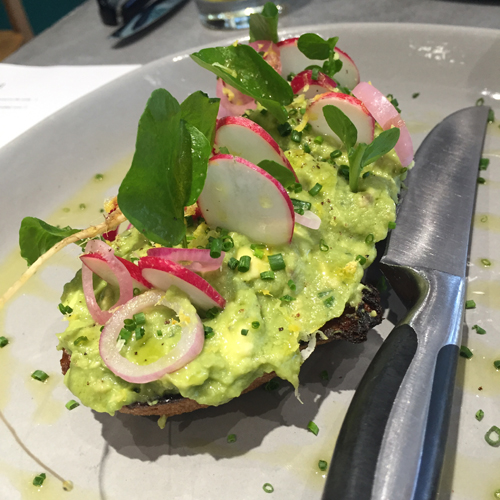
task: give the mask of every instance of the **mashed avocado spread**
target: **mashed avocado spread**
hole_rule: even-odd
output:
[[[347,304],[357,305],[361,299],[363,271],[375,258],[375,243],[386,237],[389,224],[395,220],[397,197],[405,170],[393,150],[363,170],[357,194],[351,191],[342,166],[348,163],[346,152],[330,154],[340,147],[328,137],[315,137],[305,125],[297,143],[297,134],[282,136],[265,110],[255,110],[249,117],[264,126],[281,146],[299,178],[303,190],[289,193],[291,198],[312,204],[310,210],[321,218],[321,227],[314,231],[296,223],[292,243],[279,246],[264,246],[234,232],[225,232],[235,244],[226,254],[221,269],[201,275],[228,301],[225,309],[216,314],[201,315],[205,329],[205,342],[201,354],[182,368],[155,381],[140,385],[126,382],[112,373],[104,364],[99,354],[100,325],[95,323],[86,306],[80,271],[64,289],[61,302],[74,310],[68,317],[68,327],[59,337],[58,349],[65,349],[71,356],[71,365],[65,376],[65,384],[83,403],[97,411],[112,414],[123,406],[138,402],[152,403],[166,393],[179,393],[202,404],[219,405],[239,395],[252,381],[265,373],[274,371],[297,388],[302,360],[298,342],[306,340],[329,320],[342,314]],[[181,334],[174,312],[162,305],[145,311],[144,335],[138,340],[134,336],[122,347],[121,354],[137,364],[148,364],[158,359],[175,346]],[[134,262],[154,245],[133,227],[123,233],[111,244],[116,254]],[[222,229],[208,227],[202,219],[196,220],[188,230],[188,248],[207,247],[210,237],[220,237]],[[111,307],[118,298],[118,289],[95,277],[94,283],[97,299],[103,310]],[[274,273],[275,280],[261,279],[261,272],[271,271],[268,255],[282,254],[286,267]],[[227,265],[231,258],[240,259],[245,255],[251,257],[249,271],[242,272]],[[296,99],[289,109],[291,127],[297,127],[303,100]],[[188,300],[180,290],[172,288],[166,293],[175,295],[189,307]],[[308,191],[318,183],[322,186],[318,194],[312,195]]]

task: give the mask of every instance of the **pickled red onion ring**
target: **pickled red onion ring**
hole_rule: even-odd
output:
[[[314,213],[310,211],[305,211],[303,215],[295,213],[295,222],[300,224],[311,229],[318,230],[321,224],[321,219]]]
[[[247,44],[259,53],[263,53],[263,59],[277,72],[281,75],[282,69],[280,54],[280,47],[276,44],[269,40],[259,40]]]
[[[107,367],[117,376],[131,383],[146,383],[157,380],[167,373],[171,373],[178,370],[197,357],[203,348],[204,340],[204,332],[202,322],[191,305],[189,310],[184,309],[178,301],[165,299],[163,291],[151,290],[135,297],[114,313],[102,332],[99,344],[100,355]],[[139,365],[132,362],[121,355],[117,341],[125,319],[131,319],[136,314],[156,305],[163,305],[175,311],[181,319],[182,334],[180,339],[170,352],[156,361],[146,365]]]
[[[396,109],[384,94],[367,82],[360,82],[351,92],[361,101],[384,130],[387,130],[394,126],[400,128],[400,137],[394,149],[400,160],[403,167],[409,166],[413,160],[414,153],[412,141],[409,133],[404,121]]]
[[[164,258],[177,263],[190,270],[196,272],[203,272],[214,271],[220,268],[223,262],[225,252],[221,252],[221,256],[218,258],[211,258],[209,249],[200,249],[170,248],[163,247],[159,248],[152,248],[147,252],[148,256]]]
[[[112,248],[102,241],[98,240],[90,240],[87,244],[85,250],[86,254],[97,254],[104,267],[113,278],[109,278],[112,282],[115,278],[121,292],[119,299],[111,308],[116,309],[130,300],[133,296],[133,286],[132,277],[124,265],[115,256]],[[93,287],[93,271],[82,260],[82,282],[86,303],[93,320],[102,325],[106,323],[112,315],[112,311],[103,311],[98,304],[95,295]]]

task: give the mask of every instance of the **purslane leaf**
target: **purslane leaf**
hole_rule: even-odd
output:
[[[270,160],[263,160],[257,165],[264,170],[272,176],[282,184],[285,188],[291,186],[296,182],[295,178],[293,174],[289,169],[278,163],[274,161]]]
[[[181,118],[187,123],[197,128],[200,132],[206,136],[211,146],[213,145],[216,125],[216,120],[219,108],[220,99],[216,98],[209,98],[204,92],[197,91],[186,98],[181,104]]]
[[[361,143],[354,148],[349,156],[349,185],[352,192],[358,192],[358,182],[361,171],[363,167],[362,159],[368,145]]]
[[[177,245],[185,236],[184,209],[191,195],[191,161],[190,157],[191,138],[184,121],[181,121],[181,107],[175,98],[164,89],[158,89],[151,94],[144,112],[140,119],[134,156],[131,167],[120,186],[118,194],[118,203],[123,213],[134,226],[151,240],[166,246]]]
[[[191,54],[191,58],[201,66],[216,74],[228,84],[259,102],[265,107],[282,123],[286,121],[288,117],[287,113],[283,106],[291,103],[293,99],[293,92],[290,85],[251,47],[244,45],[233,45],[226,47],[219,47],[203,49],[198,52]]]
[[[61,228],[51,225],[37,218],[31,217],[26,217],[22,220],[19,235],[19,243],[21,256],[26,260],[30,267],[37,259],[51,248],[57,243],[67,237],[80,231],[80,229],[74,229],[68,226]]]
[[[355,146],[357,139],[357,129],[350,119],[337,107],[332,105],[328,105],[323,108],[323,113],[328,125],[339,138],[345,146],[348,151]]]
[[[190,135],[191,160],[192,172],[192,181],[190,195],[186,205],[191,205],[195,203],[200,195],[205,183],[207,173],[208,161],[212,150],[212,146],[206,136],[202,132],[192,125],[186,122],[185,126]]]
[[[374,162],[387,153],[392,150],[398,141],[399,140],[400,132],[399,128],[395,127],[383,132],[369,145],[363,155],[362,162],[362,168]]]
[[[309,59],[324,60],[329,58],[330,51],[330,47],[329,43],[320,36],[316,34],[312,33],[307,33],[300,36],[297,45],[298,49]]]
[[[261,13],[251,14],[249,18],[249,28],[250,42],[262,40],[269,40],[275,43],[278,43],[278,32],[277,34],[279,12],[276,6],[271,1],[265,4]]]

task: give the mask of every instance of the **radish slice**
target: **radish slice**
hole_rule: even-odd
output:
[[[141,292],[152,288],[151,284],[145,280],[138,266],[135,264],[123,258],[116,256],[119,261],[125,266],[127,270],[130,274],[132,278],[134,288],[138,288]]]
[[[257,105],[255,101],[250,97],[242,93],[233,87],[227,84],[220,78],[218,78],[216,88],[216,94],[221,100],[220,105],[224,110],[220,111],[218,116],[224,115],[225,117],[224,111],[232,116],[239,116],[249,109],[256,109]]]
[[[349,55],[345,52],[336,47],[335,51],[339,58],[343,63],[342,68],[339,72],[334,75],[334,77],[340,85],[347,88],[351,90],[359,83],[360,79],[360,74],[358,69],[354,62]]]
[[[280,49],[279,45],[272,42],[268,40],[260,40],[247,44],[250,46],[263,56],[264,60],[277,72],[281,75],[282,71],[282,68],[280,56]]]
[[[225,117],[217,121],[217,129],[215,137],[215,145],[218,147],[226,147],[231,154],[245,159],[256,165],[263,160],[271,160],[276,162],[289,169],[294,175],[297,183],[298,179],[293,168],[281,149],[271,135],[259,125],[249,119],[241,117]]]
[[[295,213],[295,222],[300,224],[311,229],[318,230],[321,224],[321,219],[314,213],[310,211],[305,211],[303,215]]]
[[[133,296],[133,285],[132,278],[126,267],[116,258],[111,247],[99,240],[90,240],[87,244],[85,250],[88,254],[79,256],[83,263],[82,268],[82,284],[88,309],[94,321],[100,324],[105,324],[112,314],[111,310],[109,311],[103,311],[98,304],[94,293],[92,276],[94,272],[100,277],[112,285],[119,286],[120,292],[119,300],[111,308],[116,309],[130,300]]]
[[[272,245],[278,245],[290,242],[293,236],[294,220],[294,213],[293,206],[287,192],[279,182],[264,170],[244,159],[227,155],[216,155],[210,159],[204,188],[198,200],[199,206],[208,225],[214,227],[221,227],[244,234],[254,241]]]
[[[405,123],[392,103],[377,89],[372,85],[366,82],[361,82],[353,89],[353,93],[357,98],[361,100],[383,129],[387,130],[394,126],[400,128],[400,137],[394,149],[400,160],[403,167],[409,166],[413,160],[413,146],[411,138]]]
[[[310,99],[316,96],[316,95],[334,91],[336,88],[336,82],[319,71],[317,80],[312,79],[312,70],[307,70],[300,73],[293,78],[291,82],[291,86],[294,94],[304,93],[305,98]]]
[[[161,247],[148,250],[148,256],[166,259],[180,264],[187,269],[196,272],[206,272],[218,270],[222,265],[225,254],[225,252],[221,252],[221,256],[218,258],[211,258],[209,249],[197,249],[171,248]]]
[[[166,291],[170,286],[175,285],[189,296],[193,304],[205,310],[215,307],[220,308],[224,308],[226,301],[208,282],[195,273],[178,264],[159,257],[149,257],[144,257],[139,260],[139,267],[144,277],[157,288]]]
[[[330,135],[340,143],[341,142],[337,135],[333,133],[327,123],[323,113],[323,107],[327,105],[333,105],[337,107],[347,115],[356,127],[357,131],[357,141],[368,144],[372,142],[374,137],[374,120],[370,113],[361,100],[349,95],[340,93],[330,92],[316,97],[308,109],[309,122],[317,133],[324,135]]]
[[[167,373],[171,373],[178,370],[197,357],[203,348],[204,340],[204,330],[200,319],[192,307],[183,307],[182,301],[178,300],[165,298],[163,293],[153,290],[140,295],[132,299],[115,313],[103,330],[100,338],[99,347],[100,354],[105,364],[114,374],[131,383],[147,383],[157,380]],[[138,365],[121,356],[117,341],[125,319],[132,319],[133,315],[156,305],[162,305],[174,310],[181,320],[180,324],[182,332],[181,338],[170,352],[156,361],[147,365]]]

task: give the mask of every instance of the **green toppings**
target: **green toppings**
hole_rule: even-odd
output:
[[[137,327],[135,330],[135,336],[136,340],[139,340],[143,338],[145,334],[145,329],[142,327]]]
[[[73,400],[68,401],[65,406],[68,410],[72,410],[80,406],[80,403],[72,399]]]
[[[204,335],[205,339],[207,339],[212,338],[215,334],[214,329],[206,325],[203,325],[204,331]]]
[[[365,243],[368,245],[371,245],[374,241],[374,235],[370,233],[370,234],[367,235],[365,239]]]
[[[320,374],[321,379],[324,381],[329,381],[329,375],[327,371],[328,370],[323,370]]]
[[[325,40],[317,34],[311,33],[307,33],[300,36],[297,45],[299,49],[307,58],[315,60],[323,60],[325,61],[322,66],[312,65],[307,68],[308,69],[319,71],[331,77],[341,70],[342,66],[342,62],[337,58],[335,58],[335,46],[338,40],[338,37],[329,38],[328,40]]]
[[[205,313],[206,318],[211,319],[213,319],[219,315],[221,310],[217,307],[213,307],[213,308],[208,309]]]
[[[321,239],[319,245],[320,251],[325,252],[327,252],[329,250],[329,246],[327,245],[323,239]]]
[[[366,264],[367,260],[366,257],[365,257],[361,255],[357,255],[355,260],[359,262],[362,266]]]
[[[495,447],[499,447],[500,445],[500,428],[494,425],[487,431],[485,435],[485,439],[487,443],[491,446]]]
[[[300,143],[302,139],[302,132],[301,132],[294,130],[293,130],[291,134],[291,139],[293,142]]]
[[[481,421],[484,417],[484,411],[480,409],[476,412],[475,416],[476,420]]]
[[[488,168],[490,161],[488,158],[481,158],[480,162],[479,163],[479,170],[485,170]]]
[[[218,238],[213,238],[210,242],[210,257],[215,259],[220,257],[222,252],[222,240]]]
[[[257,165],[264,170],[281,183],[285,187],[289,186],[295,183],[295,177],[291,170],[284,166],[274,161],[268,160],[263,160]]]
[[[247,335],[249,331],[248,329],[242,329],[241,331],[241,335],[246,336],[247,336]]]
[[[465,308],[468,309],[474,309],[476,308],[476,304],[474,300],[466,300],[465,304]]]
[[[306,210],[310,210],[311,206],[311,204],[312,203],[292,198],[290,199],[294,208],[294,211],[301,214],[302,215]]]
[[[236,258],[232,257],[231,257],[228,262],[228,266],[231,270],[235,270],[238,266],[239,265],[239,261]]]
[[[145,314],[142,312],[138,313],[133,315],[133,321],[134,321],[136,325],[141,325],[145,324],[146,320]]]
[[[289,303],[297,299],[289,295],[285,295],[281,297],[280,296],[280,300],[284,303]]]
[[[260,323],[257,321],[253,321],[251,325],[253,329],[258,329],[260,327]]]
[[[488,115],[487,122],[489,123],[493,123],[495,121],[495,117],[493,109],[491,109],[488,111]]]
[[[323,460],[319,460],[318,464],[318,468],[322,471],[326,471],[328,466],[328,464],[327,462]]]
[[[273,280],[275,279],[275,275],[273,271],[267,271],[260,273],[260,278],[263,280]]]
[[[238,266],[238,271],[243,273],[249,271],[250,267],[251,257],[249,256],[242,256],[240,259]]]
[[[286,267],[283,257],[284,256],[281,253],[268,256],[268,260],[272,271],[275,271],[284,270]]]
[[[134,330],[130,330],[125,327],[121,329],[119,335],[118,334],[118,339],[123,340],[125,343],[126,344],[130,339]]]
[[[324,300],[323,302],[326,307],[332,307],[334,303],[335,300],[333,296],[331,296]]]
[[[319,193],[323,186],[321,184],[317,183],[308,191],[311,196],[315,196]]]
[[[31,375],[31,377],[35,380],[42,382],[45,382],[49,377],[50,376],[43,371],[41,370],[35,370]]]
[[[481,260],[481,264],[485,267],[490,267],[491,265],[491,261],[489,259],[483,258]]]
[[[475,329],[478,334],[482,335],[486,334],[486,330],[482,328],[478,325],[474,325],[472,328],[474,331]]]
[[[500,360],[495,360],[493,363],[493,364],[495,368],[495,369],[500,370]]]
[[[263,490],[267,493],[273,493],[274,491],[274,487],[269,483],[265,483],[263,486]]]
[[[482,177],[478,177],[477,179],[477,183],[480,184],[484,184],[486,183],[486,179]]]
[[[419,97],[420,93],[418,91],[417,93],[413,93],[412,96],[413,99],[415,99]]]
[[[307,429],[315,435],[317,436],[319,432],[319,429],[317,425],[312,421],[310,421],[307,426]]]
[[[85,336],[78,336],[73,343],[76,347],[77,346],[84,343],[88,341],[88,338]]]
[[[0,336],[0,348],[2,348],[9,344],[9,340],[4,336]]]
[[[396,223],[392,221],[388,223],[388,229],[391,230],[395,229],[396,227]]]
[[[249,30],[250,42],[265,40],[268,40],[277,43],[278,41],[278,32],[277,34],[279,12],[275,4],[271,2],[267,2],[260,13],[249,15]]]
[[[275,391],[276,390],[280,387],[280,383],[278,377],[274,377],[266,383],[264,389],[269,392]]]
[[[278,133],[283,137],[285,137],[291,134],[292,130],[292,126],[287,122],[286,122],[279,124],[277,127]]]
[[[296,291],[296,285],[293,280],[290,279],[287,284],[290,289],[290,290],[295,291]]]
[[[229,434],[227,437],[227,441],[228,443],[232,443],[236,442],[237,439],[236,434]]]
[[[334,151],[330,153],[330,157],[333,161],[334,160],[339,157],[342,156],[342,151],[340,150],[334,150]]]
[[[467,359],[471,359],[473,356],[473,354],[471,350],[466,346],[462,345],[460,348],[460,353],[459,351],[460,356],[461,356]]]
[[[35,486],[42,486],[46,478],[46,474],[44,473],[42,473],[36,476],[35,477],[32,484]]]
[[[263,244],[251,244],[250,247],[253,251],[255,256],[260,259],[263,259],[264,255],[264,251],[266,248],[267,247]]]
[[[66,306],[61,303],[58,306],[58,307],[60,311],[63,315],[68,315],[72,313],[73,311],[73,310],[70,306],[66,305]]]

